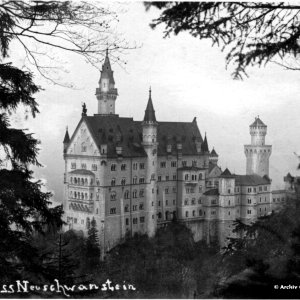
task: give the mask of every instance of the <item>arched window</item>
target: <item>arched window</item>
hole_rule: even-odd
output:
[[[187,218],[189,214],[187,210],[185,214],[186,215],[186,219]]]
[[[72,198],[73,194],[72,196],[72,191],[70,191],[70,198]]]
[[[193,216],[194,218],[195,216],[195,211],[192,212]]]
[[[110,200],[116,200],[116,192],[112,192],[110,196]]]
[[[88,194],[86,192],[85,194],[85,198],[87,201],[88,197]]]
[[[81,178],[81,185],[84,185],[84,180],[85,179]]]
[[[144,197],[144,190],[143,189],[139,191],[139,197]]]
[[[126,183],[126,179],[124,177],[121,181],[121,185],[123,185],[123,187]]]
[[[124,209],[126,211],[124,212],[129,212],[129,205],[127,204]]]
[[[137,198],[137,190],[134,190],[133,193],[133,198]]]
[[[84,199],[84,193],[81,193],[81,199]]]
[[[127,189],[124,194],[124,198],[127,199],[129,199],[129,192]]]
[[[84,143],[82,143],[81,146],[81,152],[86,152],[87,150],[86,144]]]
[[[169,211],[167,211],[166,210],[165,215],[166,220],[169,220]]]
[[[137,177],[135,177],[137,176],[133,177],[133,184],[137,184]]]
[[[185,180],[188,180],[189,179],[189,175],[187,174],[185,174]]]
[[[73,178],[71,176],[70,178],[70,182],[72,185],[73,181]]]
[[[103,159],[101,162],[101,166],[106,166],[106,163]],[[103,152],[104,154],[104,149]]]
[[[160,211],[158,214],[158,218],[161,219],[162,217],[162,213]]]
[[[90,183],[91,187],[94,183],[93,178],[91,178]]]
[[[200,208],[199,212],[199,216],[202,216],[202,210]]]
[[[116,166],[117,165],[113,164],[111,166],[111,171],[115,171],[116,170]]]
[[[115,186],[116,182],[116,179],[114,177],[111,181],[111,186]]]
[[[202,180],[202,173],[199,173],[199,180]]]
[[[77,184],[77,178],[74,178],[74,184]]]
[[[97,186],[101,185],[100,184],[100,181],[98,179],[96,182]]]
[[[77,192],[74,192],[74,197],[76,200],[77,196]]]

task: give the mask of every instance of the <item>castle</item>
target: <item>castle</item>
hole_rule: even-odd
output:
[[[271,152],[271,146],[264,145],[267,127],[257,116],[254,123],[250,125],[251,145],[245,145],[245,153],[247,160],[246,176],[233,174],[227,169],[223,173],[218,164],[218,155],[215,150],[209,151],[207,136],[202,137],[195,117],[192,122],[157,122],[150,89],[143,121],[136,121],[131,118],[120,117],[114,112],[118,94],[109,58],[107,52],[102,69],[96,96],[98,103],[98,113],[91,116],[87,116],[87,108],[83,105],[82,116],[71,138],[67,130],[63,142],[65,167],[63,204],[68,229],[80,230],[86,233],[91,219],[95,219],[99,233],[101,249],[107,251],[128,236],[132,236],[136,233],[145,233],[153,237],[157,228],[166,224],[175,219],[191,228],[196,240],[206,239],[207,241],[216,240],[221,244],[225,243],[226,236],[230,235],[230,226],[237,217],[248,222],[271,212],[272,208],[269,173],[269,159]]]

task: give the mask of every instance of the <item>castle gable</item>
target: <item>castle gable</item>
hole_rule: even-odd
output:
[[[67,154],[83,155],[87,155],[91,156],[100,154],[96,143],[85,120],[85,118],[83,118],[79,123],[74,133],[73,134],[70,142],[67,149]]]

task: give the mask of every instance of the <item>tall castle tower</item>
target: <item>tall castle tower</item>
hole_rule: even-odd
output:
[[[117,89],[115,87],[115,83],[108,55],[108,50],[106,50],[106,55],[104,63],[102,66],[101,76],[100,77],[99,84],[99,88],[96,88],[96,95],[98,102],[98,114],[103,115],[115,114],[115,102],[118,95]]]
[[[155,234],[157,222],[156,218],[157,218],[156,214],[157,210],[156,206],[157,204],[156,198],[157,192],[156,193],[157,187],[156,181],[157,169],[157,149],[158,145],[157,140],[157,128],[158,124],[156,121],[155,112],[152,101],[151,94],[151,88],[149,91],[149,97],[147,107],[145,111],[144,119],[142,123],[142,133],[143,139],[142,144],[147,154],[146,169],[146,180],[147,184],[146,191],[146,198],[147,200],[145,204],[146,217],[147,235],[152,236]]]
[[[251,145],[244,145],[244,151],[247,159],[246,166],[246,174],[249,175],[253,174],[257,174],[261,176],[268,175],[269,177],[269,158],[271,154],[272,149],[272,145],[265,145],[265,138],[267,131],[267,126],[261,121],[259,117],[256,117],[254,122],[250,125]]]

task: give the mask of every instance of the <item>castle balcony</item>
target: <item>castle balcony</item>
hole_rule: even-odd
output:
[[[94,204],[93,200],[83,200],[69,199],[69,203],[70,209],[77,211],[85,212],[89,213],[93,211],[94,205]]]
[[[187,180],[189,181],[184,181],[184,184],[187,186],[193,186],[197,185],[198,181],[196,180]]]

